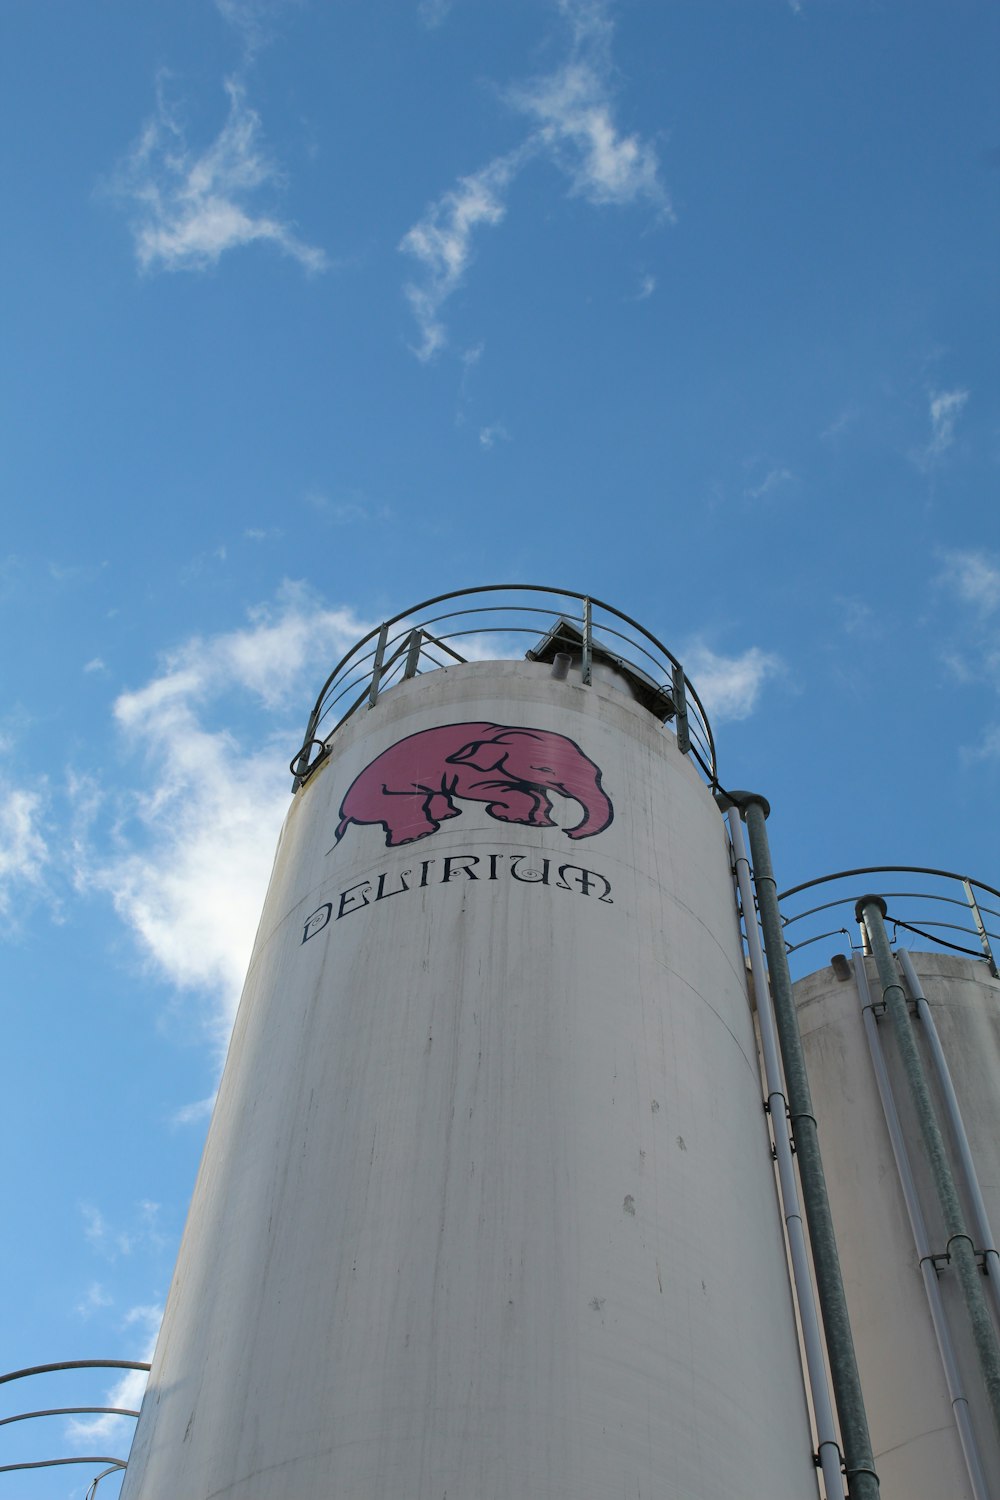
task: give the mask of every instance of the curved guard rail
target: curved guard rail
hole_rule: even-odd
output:
[[[594,662],[603,661],[625,668],[645,704],[663,722],[672,722],[680,750],[691,755],[712,787],[718,784],[713,734],[703,704],[677,658],[637,621],[601,601],[579,593],[537,585],[497,584],[442,594],[403,611],[370,632],[341,659],[324,684],[311,712],[302,745],[290,763],[296,790],[329,753],[329,739],[346,720],[363,706],[374,707],[381,693],[398,681],[440,668],[476,660],[518,659],[549,660],[558,652],[566,652],[578,662],[583,682],[589,685]]]
[[[868,876],[891,877],[887,884],[905,889],[883,889],[877,882],[875,888],[887,903],[886,925],[894,943],[899,932],[915,935],[934,948],[985,960],[993,977],[998,977],[997,955],[1000,951],[1000,890],[967,876],[931,867],[890,865],[878,867],[864,867],[832,873],[790,888],[779,895],[787,951],[791,957],[825,938],[844,937],[852,950],[865,952],[864,941],[854,920],[855,904],[874,888]],[[821,887],[828,887],[827,899],[813,904],[811,895]]]
[[[95,1476],[88,1490],[88,1500],[94,1495],[99,1481],[111,1473],[126,1469],[128,1460],[107,1455],[85,1455],[40,1459],[0,1465],[0,1474],[34,1469],[85,1464],[90,1465],[101,1464],[109,1466],[101,1473]],[[98,1369],[102,1368],[150,1371],[149,1362],[112,1359],[65,1361],[34,1366],[0,1374],[0,1385],[29,1377],[70,1370]],[[109,1406],[75,1406],[42,1409],[19,1413],[0,1419],[0,1426],[43,1417],[81,1414],[110,1415],[136,1418],[140,1414],[135,1410]]]

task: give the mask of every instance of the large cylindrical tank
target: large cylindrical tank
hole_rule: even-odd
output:
[[[916,1500],[972,1500],[973,1494],[923,1282],[920,1265],[864,1029],[861,1005],[869,998],[876,1009],[879,1038],[933,1255],[938,1256],[936,1279],[984,1469],[987,1495],[1000,1495],[1000,1451],[957,1275],[947,1258],[947,1239],[920,1131],[889,1022],[879,1014],[882,991],[873,957],[864,960],[869,995],[861,996],[852,968],[840,961],[797,982],[795,997],[812,1089],[854,1337],[882,1494]],[[1000,985],[984,962],[942,953],[914,952],[910,957],[941,1037],[991,1225],[1000,1224]],[[912,1022],[935,1110],[959,1185],[958,1158],[923,1026]],[[971,1226],[970,1201],[963,1189],[963,1206]]]
[[[461,664],[400,683],[337,730],[330,756],[296,792],[281,840],[124,1485],[125,1500],[639,1500],[804,1499],[817,1488],[725,830],[711,795],[669,731],[608,672],[591,687],[535,661]]]

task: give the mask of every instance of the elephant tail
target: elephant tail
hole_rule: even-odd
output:
[[[346,816],[342,816],[335,832],[335,844],[340,841],[353,819]]]

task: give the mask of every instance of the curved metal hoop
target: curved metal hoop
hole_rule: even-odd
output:
[[[70,1370],[107,1368],[148,1371],[152,1368],[148,1362],[111,1359],[65,1361],[34,1366],[0,1374],[0,1385],[34,1376]],[[91,1500],[101,1479],[112,1473],[126,1468],[128,1460],[106,1455],[85,1455],[25,1461],[0,1466],[0,1473],[4,1473],[79,1464],[104,1464],[109,1466],[93,1480],[88,1490],[88,1500]],[[79,1406],[73,1407],[43,1409],[15,1414],[0,1420],[0,1426],[41,1417],[93,1413],[137,1418],[139,1413],[131,1409],[106,1406]]]
[[[662,721],[672,721],[681,752],[690,754],[712,787],[718,784],[714,738],[703,703],[676,656],[638,622],[604,602],[578,592],[532,584],[491,584],[438,595],[403,611],[374,628],[342,657],[323,685],[312,710],[301,746],[291,761],[296,790],[328,754],[330,737],[362,705],[374,706],[381,692],[403,679],[470,660],[514,659],[523,654],[533,659],[559,648],[578,658],[583,684],[589,685],[595,659],[623,666],[643,687],[644,699]],[[461,600],[461,607],[437,609]]]

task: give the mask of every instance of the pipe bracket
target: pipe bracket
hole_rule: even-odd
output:
[[[818,1470],[822,1465],[822,1450],[825,1448],[832,1448],[837,1455],[838,1465],[843,1473],[844,1469],[844,1463],[843,1454],[839,1444],[830,1439],[818,1444],[817,1448],[813,1455],[813,1461],[814,1465]]]

